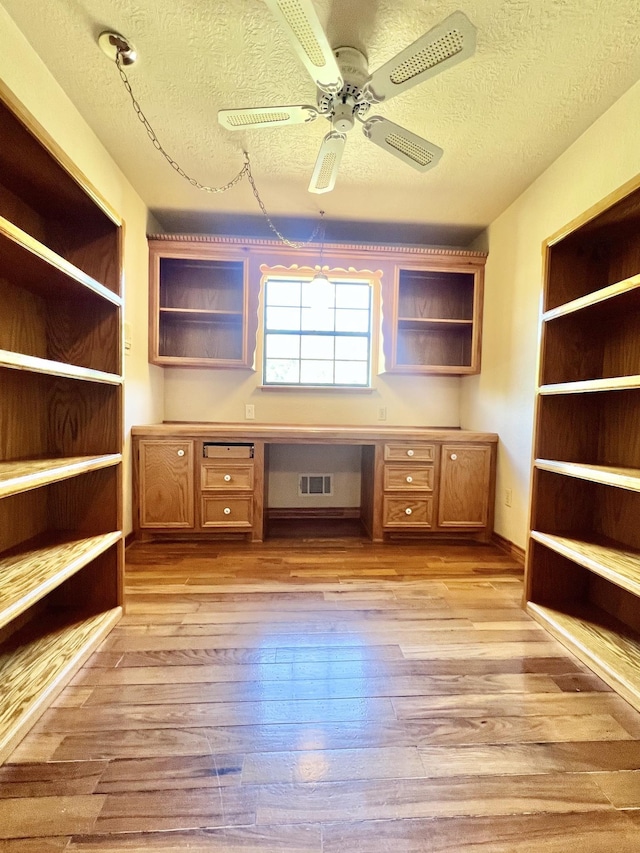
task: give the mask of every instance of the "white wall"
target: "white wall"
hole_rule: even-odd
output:
[[[489,250],[486,279],[482,374],[463,379],[461,397],[461,427],[495,431],[500,435],[495,528],[498,533],[521,547],[525,546],[527,537],[533,413],[536,382],[538,322],[542,288],[542,244],[545,239],[640,172],[640,83],[637,83],[593,125],[490,226],[481,247]],[[504,506],[504,492],[513,489],[512,508]]]
[[[125,384],[125,430],[127,437],[125,452],[125,533],[131,531],[131,473],[129,431],[132,424],[162,421],[163,393],[163,378],[161,370],[149,366],[147,358],[148,312],[148,269],[146,240],[147,209],[107,152],[46,68],[2,6],[0,6],[0,78],[51,136],[70,159],[125,222],[124,260],[125,294],[125,321],[132,330],[132,347],[124,362]]]

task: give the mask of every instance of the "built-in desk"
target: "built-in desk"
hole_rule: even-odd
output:
[[[157,425],[132,427],[134,468],[134,529],[139,538],[178,536],[205,538],[227,535],[242,536],[253,541],[261,541],[264,535],[269,446],[277,444],[303,444],[356,445],[361,448],[361,481],[360,520],[372,540],[379,543],[392,536],[465,537],[487,540],[492,533],[497,435],[455,429],[348,426],[290,426],[284,425],[169,422]]]

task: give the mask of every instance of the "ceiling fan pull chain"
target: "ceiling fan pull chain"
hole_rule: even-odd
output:
[[[299,248],[312,242],[320,231],[321,221],[317,225],[308,239],[302,242],[294,242],[285,237],[276,227],[271,219],[259,194],[251,170],[248,152],[244,152],[245,162],[242,168],[234,178],[227,183],[218,187],[212,187],[204,184],[189,176],[176,160],[169,155],[160,142],[157,135],[144,113],[134,94],[123,65],[127,63],[127,42],[121,38],[121,41],[112,42],[111,46],[115,49],[115,62],[121,79],[130,98],[135,112],[138,118],[143,125],[152,144],[163,156],[172,168],[195,188],[210,193],[221,193],[230,189],[242,180],[245,175],[249,181],[258,204],[270,228],[280,241],[292,248]],[[130,59],[129,64],[134,61]]]
[[[242,179],[247,172],[248,166],[247,162],[236,176],[229,182],[219,187],[214,187],[203,184],[188,175],[184,170],[165,150],[135,97],[122,63],[122,52],[119,48],[116,52],[115,62],[122,81],[130,97],[136,115],[143,125],[153,145],[163,156],[175,171],[197,189],[211,193],[221,193],[230,189]]]
[[[291,248],[298,249],[311,243],[315,239],[319,232],[322,224],[322,218],[317,224],[309,238],[305,241],[297,242],[292,241],[285,237],[277,228],[270,217],[260,196],[253,177],[250,166],[249,155],[245,151],[245,163],[246,175],[252,189],[257,202],[266,220],[269,227],[279,240]]]

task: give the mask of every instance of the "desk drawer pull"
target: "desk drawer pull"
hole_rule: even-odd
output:
[[[185,453],[184,449],[179,449],[177,452],[178,457],[184,457]]]
[[[409,474],[406,478],[406,482],[410,484],[411,483],[413,482],[413,477],[410,475]]]
[[[227,515],[231,514],[231,510],[229,507],[225,507],[223,511],[225,515]]]
[[[223,479],[224,479],[225,482],[230,482],[232,478],[230,474],[225,474]]]
[[[408,506],[405,510],[405,514],[409,516],[410,515],[412,514],[412,509],[409,507]]]
[[[456,461],[457,459],[457,454],[455,453],[451,453],[450,458],[452,461]]]

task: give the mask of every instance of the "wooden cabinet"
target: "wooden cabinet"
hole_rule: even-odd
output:
[[[122,614],[122,460],[121,229],[119,220],[84,179],[67,170],[65,157],[24,110],[2,89],[0,95],[0,508],[0,761],[12,749]]]
[[[392,304],[391,320],[386,323],[386,359],[388,372],[456,374],[471,374],[480,372],[480,361],[484,258],[465,258],[457,264],[450,259],[447,266],[396,266]]]
[[[438,510],[438,525],[443,528],[455,527],[474,528],[487,528],[490,510],[489,497],[493,491],[491,487],[492,467],[492,447],[487,445],[444,444],[441,448],[440,479]]]
[[[153,364],[180,366],[251,367],[254,351],[249,345],[249,297],[246,253],[241,250],[203,244],[196,241],[173,242],[168,238],[164,240],[150,240],[150,360]]]
[[[201,526],[205,529],[239,531],[249,531],[253,530],[255,473],[254,444],[236,444],[230,445],[211,443],[205,446],[207,455],[201,464],[200,485],[201,491]]]
[[[640,186],[636,180],[549,239],[545,245],[545,277],[532,484],[531,529],[526,568],[527,610],[615,689],[640,709],[640,428]]]
[[[139,510],[139,526],[144,529],[193,528],[195,524],[194,505],[194,442],[190,440],[143,440],[138,444]]]
[[[433,501],[435,445],[428,443],[418,442],[386,443],[384,449],[382,515],[382,525],[385,530],[394,529],[430,529],[433,525]]]
[[[379,543],[392,536],[445,536],[467,537],[487,541],[492,533],[497,435],[451,430],[388,428],[297,426],[185,423],[134,427],[134,489],[136,532],[143,537],[183,534],[190,537],[238,536],[260,542],[264,533],[269,446],[275,444],[359,445],[361,450],[361,493],[359,517],[371,540]]]

